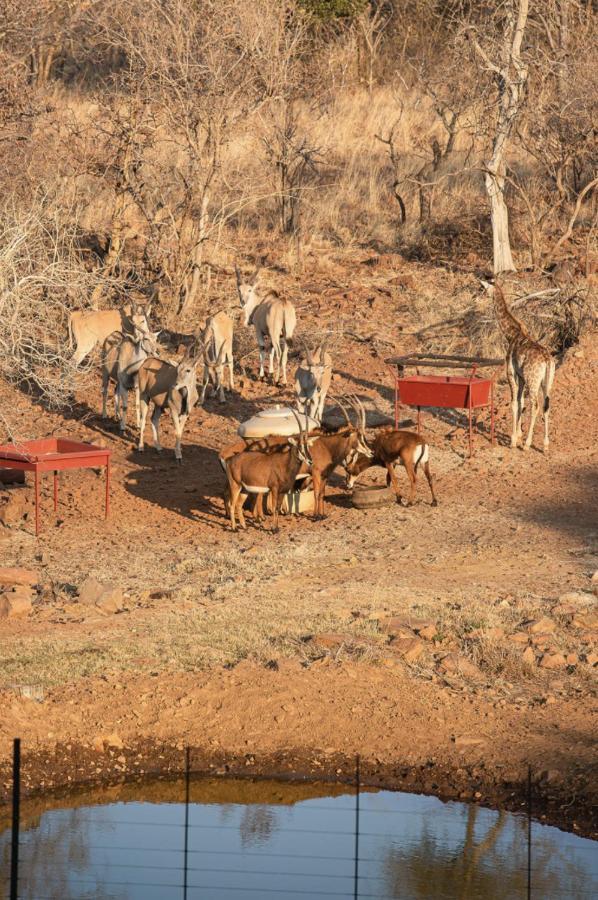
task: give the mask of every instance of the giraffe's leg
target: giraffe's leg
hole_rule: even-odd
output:
[[[549,448],[549,417],[550,395],[555,372],[555,365],[552,359],[547,364],[545,377],[543,383],[543,393],[544,399],[543,408],[544,430],[544,439],[543,444],[544,452]]]
[[[536,420],[539,410],[539,397],[542,378],[542,373],[538,371],[533,373],[528,382],[528,389],[530,400],[530,420],[528,432],[524,447],[528,451],[532,444],[534,431]]]
[[[508,354],[506,369],[508,382],[510,390],[511,396],[512,426],[511,441],[511,447],[514,448],[517,446],[517,429],[519,402],[518,401],[518,387],[512,356]]]

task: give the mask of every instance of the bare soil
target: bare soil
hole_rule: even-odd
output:
[[[0,564],[34,568],[41,585],[30,617],[0,620],[0,787],[7,796],[11,738],[22,737],[27,791],[41,790],[87,779],[117,780],[152,771],[180,772],[184,745],[193,746],[198,768],[208,771],[243,768],[262,774],[289,772],[350,779],[355,753],[361,754],[366,781],[516,807],[524,801],[529,764],[533,775],[535,812],[588,834],[596,835],[596,605],[590,578],[598,566],[597,382],[598,344],[593,334],[567,355],[557,374],[553,395],[550,453],[513,451],[507,446],[510,423],[506,385],[498,384],[497,446],[490,448],[484,415],[473,459],[467,459],[465,416],[447,411],[423,412],[440,506],[432,509],[427,485],[420,479],[416,504],[361,511],[352,508],[339,475],[330,486],[326,521],[313,523],[308,516],[283,518],[278,536],[250,525],[245,533],[232,534],[222,512],[223,477],[215,450],[234,438],[237,424],[262,407],[289,399],[290,391],[256,381],[252,357],[232,399],[223,406],[211,398],[196,412],[184,437],[184,465],[177,468],[172,450],[136,452],[132,428],[124,439],[99,416],[99,379],[68,415],[47,412],[11,386],[0,385],[0,402],[23,438],[54,434],[105,443],[113,452],[112,514],[106,523],[101,516],[103,477],[85,471],[62,475],[58,518],[52,511],[50,478],[43,489],[43,532],[36,541],[30,521],[0,531]],[[364,342],[345,336],[337,343],[335,393],[358,391],[382,419],[392,414],[391,378],[384,357],[416,349],[417,312],[393,280],[399,262],[390,258],[344,291],[322,279],[295,287],[301,328],[324,328],[353,304],[352,329]],[[124,610],[111,616],[78,602],[77,589],[89,575],[124,588]],[[432,633],[412,661],[400,653],[385,620],[391,616],[417,631],[432,623]],[[468,284],[457,276],[425,272],[413,264],[415,276],[429,279],[424,287],[458,295]],[[555,629],[534,643],[529,622],[548,617]],[[576,591],[578,614],[558,610],[558,597]],[[559,652],[567,662],[555,669],[544,668],[543,658]],[[163,421],[163,446],[173,447],[171,423]],[[401,423],[414,423],[412,410],[400,409]],[[10,489],[31,498],[29,485]],[[527,646],[533,646],[532,662],[522,660]],[[384,473],[373,469],[367,477],[381,481]]]

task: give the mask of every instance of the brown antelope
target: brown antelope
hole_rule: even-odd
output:
[[[306,347],[306,355],[295,372],[295,391],[297,395],[297,406],[299,411],[319,422],[322,418],[326,398],[332,379],[332,359],[326,348],[327,342],[325,341],[312,353]]]
[[[157,352],[157,337],[159,332],[153,333],[140,330],[134,325],[133,334],[125,335],[119,332],[114,332],[104,341],[102,369],[102,417],[107,418],[107,397],[109,382],[113,381],[115,385],[114,401],[115,405],[115,416],[120,419],[120,432],[125,431],[128,400],[128,391],[135,389],[136,409],[136,420],[139,427],[139,388],[137,375],[142,364],[149,356]]]
[[[508,343],[506,355],[506,367],[511,396],[512,424],[511,447],[515,449],[522,438],[522,420],[525,403],[525,393],[529,395],[531,410],[529,428],[523,449],[527,451],[531,447],[536,420],[539,409],[539,394],[541,388],[543,396],[544,440],[543,445],[545,452],[549,445],[549,418],[550,396],[555,373],[555,361],[550,351],[532,338],[526,328],[513,314],[507,304],[502,290],[498,283],[491,284],[482,280],[483,286],[493,299],[495,313],[501,330]]]
[[[175,430],[175,458],[178,463],[182,463],[181,437],[187,420],[198,400],[197,385],[197,372],[198,358],[186,353],[176,365],[151,357],[145,360],[139,370],[138,376],[140,403],[140,418],[138,450],[144,452],[144,436],[147,414],[150,402],[153,404],[153,411],[150,419],[155,448],[159,453],[162,449],[159,436],[159,424],[162,413],[166,408],[170,412]]]
[[[225,463],[229,492],[229,511],[232,530],[236,530],[236,514],[242,529],[246,527],[242,506],[242,494],[270,495],[274,519],[272,531],[277,532],[280,509],[284,495],[292,489],[301,466],[311,467],[310,446],[316,438],[308,437],[297,416],[300,432],[298,436],[287,437],[283,445],[278,444],[265,450],[257,450],[247,449],[226,459]]]
[[[151,308],[151,303],[146,305],[139,303],[126,303],[122,309],[100,310],[82,310],[74,311],[70,314],[68,324],[70,342],[76,346],[72,358],[75,365],[79,365],[98,343],[103,345],[105,340],[116,331],[125,334],[132,334],[135,327],[142,331],[149,332],[148,319]]]
[[[287,384],[286,368],[287,364],[288,347],[292,340],[296,324],[296,313],[293,304],[288,300],[281,297],[276,291],[260,287],[259,282],[259,268],[250,282],[243,282],[238,267],[235,266],[237,285],[241,307],[244,313],[244,325],[254,325],[259,350],[260,364],[259,376],[261,380],[265,377],[264,368],[266,342],[270,341],[269,373],[276,384],[281,380],[283,384]],[[274,364],[276,360],[276,376],[274,376]]]
[[[233,357],[233,321],[225,311],[221,311],[207,319],[205,326],[199,335],[199,339],[203,345],[204,361],[204,369],[202,389],[200,402],[203,406],[208,385],[212,381],[215,390],[218,394],[220,402],[225,403],[223,376],[224,365],[228,366],[229,380],[229,390],[234,390]]]
[[[415,501],[417,470],[422,463],[432,496],[432,505],[437,507],[437,500],[434,492],[433,479],[429,466],[429,447],[424,438],[415,433],[387,427],[377,431],[375,437],[368,443],[373,455],[369,457],[356,452],[346,458],[344,466],[347,477],[346,484],[347,489],[351,490],[360,473],[373,466],[379,466],[387,469],[387,484],[392,486],[398,502],[401,502],[400,490],[394,467],[397,462],[401,462],[407,473],[411,485],[407,502],[408,507]]]
[[[221,450],[218,455],[219,462],[226,473],[226,461],[239,453],[249,450],[263,452],[267,452],[274,448],[281,448],[288,445],[287,436],[275,435],[258,438],[241,438]],[[253,517],[256,521],[260,521],[264,518],[263,509],[263,494],[254,494]],[[226,515],[230,516],[230,496],[228,482],[223,496]],[[243,506],[248,494],[243,493],[239,502]]]
[[[365,434],[366,423],[365,418],[365,410],[358,399],[346,398],[357,414],[358,425],[353,426],[350,421],[342,402],[337,400],[347,420],[347,425],[330,432],[319,430],[310,434],[317,436],[310,449],[312,461],[311,472],[315,500],[314,519],[324,519],[324,502],[326,485],[329,477],[339,465],[343,465],[346,459],[358,453],[370,458],[374,455],[368,446]]]

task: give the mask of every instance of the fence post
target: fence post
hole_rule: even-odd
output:
[[[18,862],[19,840],[20,810],[20,738],[15,738],[13,744],[13,781],[12,804],[11,864],[10,875],[10,900],[18,900]]]
[[[355,858],[354,869],[354,900],[358,900],[359,888],[359,834],[360,794],[360,757],[358,753],[356,757],[355,782],[356,797],[355,812],[355,845],[354,854]]]
[[[528,900],[531,900],[531,874],[532,870],[531,861],[532,833],[532,786],[531,765],[528,765],[527,788],[527,805],[528,827],[527,841],[528,845],[527,862],[527,896]]]
[[[187,900],[188,886],[188,842],[189,820],[190,781],[190,751],[188,745],[185,754],[185,812],[184,835],[184,861],[183,900]]]

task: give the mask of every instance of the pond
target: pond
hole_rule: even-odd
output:
[[[60,798],[45,797],[25,802],[22,811],[19,892],[20,900],[200,900],[274,900],[399,898],[403,900],[473,898],[496,900],[527,897],[528,870],[527,819],[516,815],[414,794],[367,790],[359,796],[359,836],[356,840],[356,798],[349,788],[322,784],[293,784],[256,780],[204,779],[191,782],[189,807],[185,806],[185,783],[160,781],[146,784],[126,784]],[[598,897],[598,848],[595,842],[532,822],[531,895],[535,900]],[[7,898],[10,866],[10,823],[6,809],[0,811],[0,898]]]

